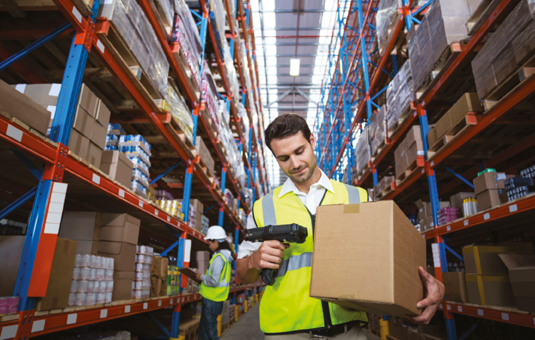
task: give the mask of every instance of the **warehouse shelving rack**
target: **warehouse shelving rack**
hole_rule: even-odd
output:
[[[477,237],[477,233],[505,222],[533,218],[535,203],[533,194],[442,226],[437,226],[437,212],[439,208],[439,194],[451,191],[462,183],[472,184],[464,178],[474,178],[484,167],[494,167],[532,147],[535,143],[533,136],[529,136],[491,158],[460,175],[444,164],[446,159],[460,150],[467,143],[496,123],[521,102],[532,97],[535,90],[535,77],[527,78],[482,115],[470,123],[472,127],[427,159],[428,142],[426,137],[429,130],[427,109],[436,110],[433,103],[449,81],[472,60],[487,34],[512,10],[517,1],[501,1],[475,33],[465,44],[446,69],[438,74],[434,83],[420,99],[412,103],[410,114],[390,138],[387,137],[385,146],[368,164],[368,169],[351,185],[377,185],[378,166],[385,167],[387,160],[412,125],[420,123],[426,159],[418,160],[418,167],[400,184],[380,199],[399,198],[414,190],[427,191],[432,206],[435,228],[422,234],[424,238],[434,241],[432,245],[435,262],[435,276],[442,281],[442,273],[447,271],[446,249],[462,260],[445,242],[444,238],[456,235],[460,237]],[[373,113],[374,99],[387,89],[381,85],[392,75],[387,71],[391,67],[395,76],[397,72],[397,61],[391,53],[395,41],[403,31],[419,21],[413,17],[424,10],[433,0],[418,8],[411,9],[413,1],[403,1],[404,7],[399,10],[398,22],[394,26],[378,63],[374,63],[369,58],[377,52],[372,33],[376,28],[371,24],[379,1],[352,0],[349,6],[349,14],[345,19],[341,14],[344,6],[339,6],[337,26],[339,31],[344,29],[332,43],[339,44],[339,61],[334,53],[336,46],[330,45],[329,65],[323,84],[330,84],[329,88],[323,85],[321,105],[318,109],[315,131],[322,147],[316,149],[322,169],[333,178],[342,179],[343,171],[348,172],[348,180],[352,179],[351,170],[354,165],[352,143],[358,129]],[[458,339],[453,314],[462,314],[535,329],[535,318],[533,314],[515,310],[443,301],[440,308],[444,313],[449,339]],[[454,175],[457,181],[438,186],[435,172],[440,166]],[[534,160],[528,159],[514,165],[518,167],[530,165]],[[426,175],[427,187],[416,186]],[[475,325],[464,334],[463,339],[475,329]],[[348,23],[359,23],[358,30]],[[357,74],[362,67],[362,75]],[[356,107],[356,113],[350,113]]]
[[[62,212],[68,185],[83,189],[100,198],[100,208],[105,211],[107,205],[118,207],[123,211],[139,217],[160,233],[168,233],[165,226],[180,239],[170,247],[184,249],[188,236],[199,245],[205,242],[203,235],[187,225],[192,178],[194,174],[221,208],[220,219],[221,225],[224,213],[236,226],[236,247],[241,224],[218,191],[217,185],[208,181],[206,176],[198,166],[199,156],[193,157],[163,125],[161,116],[150,101],[132,82],[129,76],[99,38],[100,33],[106,35],[110,25],[106,19],[96,19],[99,1],[94,2],[92,16],[84,16],[70,0],[58,0],[54,2],[70,23],[53,32],[14,57],[17,60],[60,34],[70,34],[70,25],[75,31],[67,64],[50,140],[39,134],[25,124],[7,115],[0,116],[0,138],[3,144],[15,149],[14,153],[37,179],[38,185],[1,211],[0,215],[5,216],[35,197],[23,254],[27,261],[21,265],[17,282],[16,293],[21,299],[16,320],[0,322],[0,335],[1,339],[22,338],[115,318],[126,315],[117,310],[126,306],[114,307],[113,311],[106,309],[97,310],[100,318],[93,318],[93,310],[84,311],[83,322],[72,322],[68,315],[58,314],[54,316],[36,317],[34,309],[34,298],[45,294]],[[86,61],[91,49],[97,53],[107,67],[120,82],[145,115],[141,118],[153,123],[182,160],[187,163],[186,180],[184,186],[184,201],[185,221],[180,221],[108,178],[105,174],[70,152],[67,146]],[[185,85],[186,76],[178,66],[173,56],[172,51],[159,26],[147,0],[141,0],[140,4],[152,25],[188,102],[193,109],[194,131],[197,131],[197,118],[200,114],[205,130],[209,126],[202,115],[202,106],[192,89]],[[171,334],[176,337],[178,333],[180,305],[187,300],[199,299],[198,295],[191,297],[185,295],[181,297],[162,298],[155,302],[133,302],[128,309],[132,312],[173,306],[173,321]],[[228,163],[214,134],[211,130],[210,139],[223,166],[221,185],[222,192],[226,184],[225,171]],[[14,70],[25,74],[25,79],[43,82],[38,75],[32,76],[24,65],[15,64]],[[206,35],[209,10],[203,6],[203,16],[201,24],[201,35]],[[229,180],[238,194],[238,208],[242,193],[233,174],[229,172]],[[179,251],[179,263],[190,266],[183,258],[183,253]],[[252,288],[256,285],[233,288],[233,292]],[[34,166],[33,162],[46,164],[42,170]],[[2,55],[6,57],[11,53],[2,47]],[[8,66],[5,61],[0,64],[0,71]],[[262,190],[265,194],[268,186],[265,179]],[[177,166],[180,162],[170,167],[169,171]],[[248,176],[247,186],[252,185]],[[67,320],[57,321],[64,316]],[[244,159],[250,159],[244,152]],[[252,208],[245,206],[246,212]],[[41,29],[37,35],[43,34]]]

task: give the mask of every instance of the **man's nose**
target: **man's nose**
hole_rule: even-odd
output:
[[[298,168],[300,163],[298,159],[295,155],[291,155],[293,156],[290,156],[290,160],[292,168],[294,169]]]

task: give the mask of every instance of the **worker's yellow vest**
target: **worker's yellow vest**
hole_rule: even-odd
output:
[[[227,258],[220,253],[217,253],[212,256],[209,266],[205,275],[210,276],[212,271],[210,269],[215,258],[219,256],[224,260],[224,266],[221,272],[219,283],[218,287],[211,287],[207,286],[203,283],[200,284],[199,292],[201,296],[212,301],[219,302],[226,301],[228,298],[230,287],[231,272],[230,263]]]
[[[310,290],[311,270],[313,246],[313,217],[295,193],[290,192],[278,199],[282,187],[278,187],[274,191],[263,197],[254,204],[253,211],[254,217],[257,227],[296,223],[308,229],[308,236],[304,244],[291,244],[289,248],[284,251],[284,258],[273,286],[267,286],[260,305],[260,326],[263,333],[272,334],[319,329],[356,320],[367,322],[367,317],[366,313],[347,309],[338,305],[325,302],[309,296]],[[339,182],[331,180],[335,194],[327,190],[320,205],[347,204],[367,202],[367,192],[361,188],[349,186]]]

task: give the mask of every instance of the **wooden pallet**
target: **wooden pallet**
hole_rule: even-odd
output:
[[[418,100],[424,97],[441,77],[441,74],[452,64],[455,59],[461,52],[465,45],[463,42],[454,42],[446,47],[428,75],[425,78],[416,91],[416,96]]]
[[[397,188],[399,186],[416,171],[420,168],[424,166],[425,162],[425,160],[423,156],[417,156],[415,160],[398,176],[397,175],[396,180],[395,184]]]
[[[179,335],[183,337],[184,340],[197,340],[198,338],[198,331],[200,320],[201,319],[196,318],[180,322],[179,331]]]
[[[469,19],[466,23],[466,28],[467,26],[469,36],[473,36],[479,29],[483,24],[489,17],[490,15],[499,4],[502,0],[483,0],[478,6],[476,10]]]
[[[498,101],[509,93],[515,88],[523,82],[532,77],[535,73],[535,53],[525,62],[519,67],[505,80],[488,94],[484,98],[486,102],[491,101]]]
[[[392,50],[389,54],[397,55],[401,54],[402,50],[406,47],[406,41],[407,43],[406,36],[407,32],[403,25],[401,30],[399,32],[393,45]],[[379,49],[380,53],[377,55],[383,55],[384,50],[389,43],[392,38],[392,34],[398,22],[401,18],[401,13],[398,11],[395,15],[388,29],[387,34],[388,39],[382,43]]]
[[[402,113],[394,123],[394,124],[387,129],[387,134],[388,138],[392,138],[403,125],[405,121],[410,115],[413,112],[412,103],[411,103],[404,109]]]
[[[395,190],[396,188],[396,181],[394,181],[380,192],[379,194],[374,195],[374,201],[378,201],[380,200],[391,192]]]
[[[140,65],[136,58],[119,33],[115,28],[113,22],[109,21],[105,18],[101,18],[102,22],[102,29],[96,32],[99,39],[110,52],[136,88],[147,101],[153,110],[157,112],[160,111],[156,103],[155,99],[163,99],[162,95],[154,87],[146,73],[142,70]]]
[[[427,154],[429,160],[431,160],[435,154],[436,154],[450,143],[458,138],[468,131],[472,126],[476,125],[479,120],[480,116],[478,116],[474,113],[468,113],[465,117],[447,131],[445,135],[434,143],[433,145],[429,147]]]

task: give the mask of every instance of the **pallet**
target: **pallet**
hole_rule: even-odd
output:
[[[404,181],[408,179],[411,175],[412,174],[420,168],[424,166],[425,162],[425,160],[423,156],[417,156],[415,160],[398,176],[397,175],[395,183],[396,187],[397,187],[403,184]]]
[[[229,330],[230,326],[230,322],[226,324],[222,324],[221,329],[222,327],[222,334],[223,334],[227,331]]]
[[[418,88],[416,92],[416,96],[418,100],[424,97],[433,87],[436,83],[441,77],[442,72],[449,68],[449,67],[461,52],[465,45],[463,42],[454,42],[446,47],[428,75],[425,78]]]
[[[197,164],[196,165],[197,167],[201,169],[204,176],[207,181],[213,184],[214,183],[213,174],[210,169],[209,170],[205,163],[199,155]]]
[[[391,192],[395,190],[396,190],[396,182],[394,181],[379,193],[376,196],[374,192],[374,201],[378,201],[380,200]]]
[[[488,18],[501,1],[499,0],[483,0],[479,5],[476,10],[469,19],[466,23],[466,25],[468,32],[468,36],[473,36],[479,29]]]
[[[393,45],[392,50],[389,54],[397,55],[401,54],[404,46],[406,46],[406,36],[407,32],[403,25],[401,30],[399,32]],[[390,37],[385,41],[383,43],[379,49],[380,53],[377,55],[383,55],[384,50],[389,43],[392,38],[392,33],[400,19],[401,13],[398,11],[394,17],[387,31],[387,37]]]
[[[198,331],[200,320],[201,319],[196,318],[180,322],[179,331],[179,335],[185,340],[197,340],[198,338]]]
[[[97,36],[104,45],[110,52],[136,88],[147,101],[151,108],[156,112],[160,111],[154,99],[163,99],[162,95],[155,88],[144,71],[142,70],[140,65],[134,55],[130,50],[119,33],[115,28],[113,22],[109,21],[105,18],[101,18],[102,22],[102,30],[97,31]]]
[[[427,154],[429,160],[431,160],[435,154],[436,154],[450,143],[458,138],[468,131],[473,126],[477,124],[480,118],[474,113],[468,113],[466,116],[446,132],[446,134],[440,139],[436,141],[433,145],[429,147]]]
[[[486,101],[498,101],[504,97],[520,84],[530,78],[535,74],[535,55],[533,55],[505,80],[487,95],[484,99]]]
[[[168,131],[172,134],[174,138],[185,152],[187,153],[189,158],[195,158],[197,155],[197,150],[193,144],[188,138],[172,115],[168,112],[163,112],[162,114],[158,114],[158,116]]]
[[[397,120],[392,126],[387,129],[387,135],[389,139],[393,137],[404,124],[405,121],[410,115],[413,111],[412,104],[409,104],[403,111],[401,115],[399,116]]]
[[[187,85],[192,91],[194,95],[196,101],[200,101],[200,91],[199,86],[194,79],[192,71],[187,61],[183,51],[180,46],[179,42],[171,42],[170,45],[171,50],[181,72],[185,77],[185,81]]]

